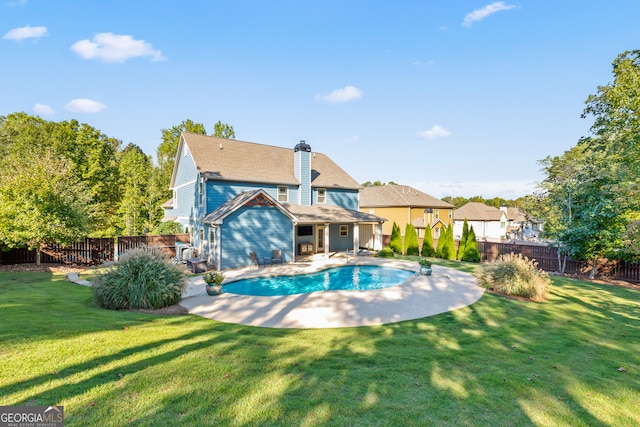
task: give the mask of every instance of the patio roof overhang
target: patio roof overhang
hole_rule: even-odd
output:
[[[338,223],[342,224],[349,223],[381,223],[387,220],[384,218],[358,211],[347,209],[339,206],[331,205],[313,205],[307,206],[299,205],[287,204],[283,206],[294,216],[298,219],[297,223],[304,223],[308,224],[319,223]]]

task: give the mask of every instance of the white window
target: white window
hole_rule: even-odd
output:
[[[277,187],[278,201],[281,202],[288,202],[288,187],[286,186],[279,186]]]
[[[435,218],[439,218],[439,209],[435,209]]]
[[[344,237],[348,236],[348,225],[340,225],[340,236]]]
[[[322,188],[319,188],[317,191],[317,203],[320,204],[324,204],[326,201],[326,189]]]
[[[202,180],[201,180],[198,185],[199,201],[200,205],[203,205],[204,197],[204,191],[203,189],[204,185]]]

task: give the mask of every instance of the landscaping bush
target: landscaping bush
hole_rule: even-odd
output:
[[[381,250],[377,252],[376,256],[379,257],[394,257],[395,255],[393,249],[387,246],[387,247],[382,248]]]
[[[407,224],[405,228],[404,248],[404,252],[406,255],[410,255],[419,256],[419,243],[417,234],[415,228],[412,224]]]
[[[484,265],[479,268],[476,273],[476,277],[478,281],[478,285],[486,289],[492,290],[503,294],[517,296],[537,301],[543,301],[546,299],[551,281],[549,275],[544,271],[537,269],[537,262],[521,255],[521,254],[502,254],[496,261]]]
[[[445,226],[441,226],[439,230],[439,235],[437,245],[436,244],[435,256],[439,258],[443,258],[442,253],[443,248],[445,243],[446,232],[446,228]]]
[[[183,233],[183,227],[180,223],[172,221],[164,221],[159,224],[152,232],[152,234],[163,235],[179,234]]]
[[[392,227],[392,231],[390,239],[389,247],[396,253],[402,254],[402,238],[399,226],[394,222]]]
[[[462,260],[463,256],[464,256],[466,244],[469,236],[469,228],[467,220],[467,218],[465,217],[463,225],[462,235],[460,240],[457,252],[457,256],[456,259],[461,260]]]
[[[464,252],[461,258],[462,261],[479,263],[481,260],[476,237],[473,227],[471,225],[469,232],[465,245]]]
[[[147,250],[143,248],[137,248],[122,254],[119,261],[106,264],[105,268],[100,270],[93,282],[92,288],[95,301],[99,305],[106,308],[118,310],[125,309],[156,309],[179,303],[184,285],[184,274],[176,267],[167,263],[165,256],[159,250]]]
[[[455,244],[453,234],[453,226],[452,224],[448,226],[447,225],[444,237],[444,243],[442,249],[442,258],[449,260],[456,260],[456,255]]]
[[[421,252],[421,256],[426,257],[431,257],[435,256],[435,249],[433,243],[433,239],[431,227],[428,223],[425,229],[425,236],[423,240],[423,243]]]

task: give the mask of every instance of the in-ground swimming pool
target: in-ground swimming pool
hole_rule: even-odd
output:
[[[387,288],[401,284],[416,273],[406,270],[377,266],[346,266],[344,267],[335,267],[314,273],[298,275],[264,277],[245,279],[229,283],[224,285],[224,292],[244,295],[265,296],[276,296],[335,290],[367,290]]]

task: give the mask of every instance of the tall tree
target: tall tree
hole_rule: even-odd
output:
[[[120,148],[120,142],[103,134],[98,130],[75,120],[57,123],[48,121],[36,116],[31,116],[24,113],[14,113],[0,119],[0,158],[18,153],[29,153],[45,150],[58,157],[63,157],[70,161],[70,171],[82,182],[92,201],[92,208],[89,213],[93,224],[91,235],[111,235],[110,225],[115,215],[119,200],[117,154]]]
[[[229,139],[235,138],[235,132],[232,126],[229,125],[220,121],[219,121],[214,124],[214,132],[213,136],[218,137]]]
[[[18,247],[25,246],[36,251],[36,264],[40,264],[41,249],[44,243],[70,244],[87,235],[90,229],[89,205],[90,201],[87,189],[74,173],[71,161],[54,153],[51,148],[34,147],[28,151],[17,150],[2,159],[0,167],[0,242],[9,247]]]
[[[640,92],[640,50],[620,54],[613,63],[614,82],[598,88],[598,93],[588,97],[583,117],[594,116],[591,132],[595,136],[581,139],[577,146],[557,157],[544,159],[543,163],[547,177],[540,186],[547,197],[551,218],[549,231],[557,236],[561,250],[577,258],[593,260],[591,276],[595,274],[598,258],[609,256],[635,258],[640,257],[633,242],[638,236],[633,234],[631,224],[640,219],[640,177],[637,172],[640,168],[640,97],[635,95]]]
[[[123,152],[120,164],[121,187],[122,191],[122,199],[119,211],[121,215],[122,221],[121,226],[125,233],[129,235],[138,235],[150,230],[155,227],[150,218],[150,213],[154,207],[150,204],[149,190],[152,167],[152,162],[150,157],[146,155],[139,147],[133,144],[129,144]]]

